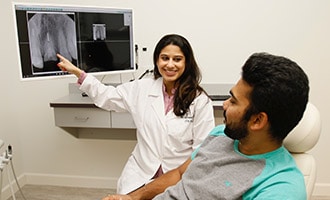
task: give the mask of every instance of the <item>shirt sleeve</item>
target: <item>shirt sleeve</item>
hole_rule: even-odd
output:
[[[77,82],[80,86],[85,79],[87,75],[88,74],[84,71],[83,71],[77,81]]]
[[[225,126],[226,125],[222,124],[217,126],[209,133],[209,137],[210,135],[212,136],[216,136],[225,135],[224,132]],[[191,158],[193,161],[199,151],[201,144],[192,152],[191,157]]]

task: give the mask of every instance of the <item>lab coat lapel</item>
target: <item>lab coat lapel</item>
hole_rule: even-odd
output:
[[[158,78],[155,83],[152,87],[149,96],[151,98],[153,98],[152,102],[152,106],[156,114],[164,129],[166,129],[165,118],[164,101],[162,91],[162,86],[163,82],[162,78]]]

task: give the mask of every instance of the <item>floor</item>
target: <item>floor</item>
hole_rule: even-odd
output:
[[[15,197],[16,200],[96,200],[100,200],[105,196],[108,194],[113,194],[116,190],[104,189],[81,188],[75,187],[52,186],[30,185],[26,185],[22,187],[22,192],[25,198],[25,199],[22,196],[20,191],[16,192]],[[13,197],[10,197],[10,198],[6,200],[13,200]]]
[[[24,199],[19,191],[15,195],[16,200],[100,200],[108,194],[112,194],[116,191],[108,189],[100,189],[84,188],[72,187],[54,186],[26,185],[22,188],[22,192],[25,198]],[[330,197],[313,197],[312,200],[330,200]],[[8,200],[14,200],[11,196]]]

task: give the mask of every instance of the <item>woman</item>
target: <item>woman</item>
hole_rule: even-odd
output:
[[[204,139],[215,125],[213,111],[212,103],[207,94],[199,84],[201,77],[200,71],[194,57],[192,49],[189,43],[184,37],[175,34],[171,34],[163,37],[156,46],[153,57],[154,67],[154,78],[147,78],[122,84],[116,87],[110,86],[106,86],[91,75],[89,75],[73,65],[66,59],[58,54],[60,61],[57,65],[63,70],[76,75],[80,84],[80,89],[88,95],[98,107],[107,110],[111,110],[119,112],[127,111],[131,114],[137,129],[137,143],[123,170],[117,186],[117,193],[122,194],[126,194],[132,192],[151,180],[172,169],[183,163]]]

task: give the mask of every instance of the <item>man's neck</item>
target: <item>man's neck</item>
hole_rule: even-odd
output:
[[[263,142],[256,141],[252,141],[247,138],[246,138],[239,140],[238,148],[240,152],[246,155],[254,155],[267,153],[275,150],[279,148],[282,144],[273,140],[259,140]]]

